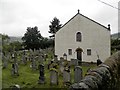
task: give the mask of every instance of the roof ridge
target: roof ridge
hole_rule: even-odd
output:
[[[62,28],[74,18],[78,15],[80,15],[84,17],[97,24],[105,28],[110,31],[111,30],[107,27],[103,25],[92,19],[91,19],[84,15],[80,13],[79,14],[79,10],[77,14],[76,14],[65,23],[60,29]]]

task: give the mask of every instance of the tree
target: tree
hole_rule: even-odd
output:
[[[0,34],[1,37],[2,35],[2,45],[7,44],[10,38],[9,36],[4,34]]]
[[[53,39],[45,38],[42,40],[41,47],[42,49],[46,49],[47,48],[55,46],[54,45],[54,40]]]
[[[27,49],[33,49],[31,50],[38,49],[41,47],[41,42],[43,38],[40,33],[40,31],[38,31],[38,27],[36,26],[32,28],[30,27],[27,28],[27,31],[22,38],[24,47]]]
[[[49,30],[51,31],[47,31],[52,34],[54,35],[50,36],[51,37],[55,37],[56,32],[62,27],[62,23],[61,25],[59,19],[58,20],[55,16],[52,21],[51,23],[50,21],[51,25],[49,25]]]
[[[0,53],[2,51],[4,53],[8,51],[8,48],[7,50],[9,43],[10,36],[9,38],[9,36],[4,34],[0,34],[0,38],[2,39],[0,42]]]

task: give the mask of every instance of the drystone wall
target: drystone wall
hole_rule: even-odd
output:
[[[77,89],[82,90],[106,90],[104,89],[109,90],[120,90],[120,51],[116,53],[107,59],[106,59],[104,63],[100,64],[99,66],[94,69],[89,71],[89,73],[88,71],[86,75],[79,83],[75,83],[70,86],[70,90],[79,90]]]

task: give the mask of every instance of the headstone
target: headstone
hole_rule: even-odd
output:
[[[22,63],[26,65],[27,63],[27,58],[23,53],[22,59]]]
[[[33,55],[33,50],[31,48],[29,51],[29,60],[32,61]]]
[[[15,74],[19,75],[18,70],[18,63],[13,64],[15,65]]]
[[[64,67],[64,58],[62,57],[60,57],[59,65],[63,65]]]
[[[58,56],[56,55],[54,55],[54,62],[58,62]]]
[[[63,81],[65,86],[69,86],[71,82],[71,81],[70,68],[69,67],[65,67],[63,73]]]
[[[38,67],[40,75],[39,78],[38,83],[40,84],[44,84],[45,83],[44,70],[44,65],[42,64],[41,63]]]
[[[82,67],[78,66],[75,66],[74,73],[74,82],[77,83],[81,81],[82,77]]]
[[[71,65],[77,66],[78,64],[78,60],[76,59],[71,59],[70,64],[71,62]]]
[[[58,71],[56,69],[52,68],[50,70],[50,85],[58,85]]]
[[[43,64],[44,62],[44,56],[43,55],[39,55],[38,60],[40,64]]]
[[[15,75],[19,75],[18,70],[18,64],[17,63],[13,63],[12,65],[12,69],[11,72],[12,76]]]
[[[37,68],[36,60],[33,58],[32,63],[31,65],[33,70],[36,70]]]
[[[64,68],[65,67],[61,64],[59,65],[60,71],[60,73],[63,74]]]

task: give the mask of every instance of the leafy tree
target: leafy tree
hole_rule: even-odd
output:
[[[37,49],[41,48],[41,42],[43,38],[40,33],[40,31],[38,31],[38,27],[36,26],[34,27],[30,28],[32,27],[28,27],[26,32],[22,38],[24,47],[27,49]]]
[[[4,53],[8,51],[7,48],[9,44],[9,41],[10,37],[8,35],[4,34],[0,34],[0,38],[3,40],[0,40],[0,53],[2,51]]]
[[[0,34],[1,37],[2,35],[2,45],[7,44],[10,38],[9,36],[4,34]]]
[[[62,27],[62,23],[61,25],[59,19],[58,20],[55,16],[51,22],[50,21],[51,25],[49,25],[49,30],[51,31],[47,31],[52,34],[54,35],[50,36],[51,37],[55,37],[56,32]]]
[[[54,45],[54,40],[53,39],[45,38],[42,40],[41,47],[42,49],[46,49],[47,48],[55,46]]]
[[[17,51],[22,49],[22,43],[21,43],[18,41],[13,41],[15,42],[11,42],[9,45],[11,46],[10,50],[14,50]]]

